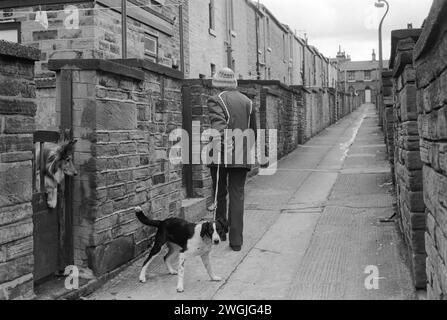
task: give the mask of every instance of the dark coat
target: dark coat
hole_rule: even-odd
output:
[[[253,150],[255,147],[257,135],[256,112],[251,100],[237,90],[228,90],[223,92],[216,96],[209,98],[208,103],[209,114],[212,128],[218,130],[221,136],[222,142],[221,150],[222,160],[221,164],[227,168],[236,168],[250,170],[254,164],[247,155],[248,150]],[[235,143],[235,138],[229,149],[232,149],[233,157],[225,157],[224,152],[225,149],[223,144],[227,137],[226,130],[235,130],[236,128],[245,133],[248,129],[252,129],[254,140],[244,139],[243,143]],[[218,164],[211,164],[212,167]]]

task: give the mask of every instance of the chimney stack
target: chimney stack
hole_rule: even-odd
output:
[[[376,54],[374,49],[373,48],[372,57],[372,61],[376,61]]]

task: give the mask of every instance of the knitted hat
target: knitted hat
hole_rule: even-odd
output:
[[[234,73],[231,69],[227,68],[224,68],[215,73],[212,82],[213,87],[218,88],[237,88],[238,86],[237,80]]]

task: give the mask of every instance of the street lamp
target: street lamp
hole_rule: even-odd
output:
[[[389,3],[385,0],[379,0],[375,3],[375,7],[380,8],[386,7],[387,8],[385,13],[381,20],[379,27],[379,103],[380,105],[379,110],[381,110],[381,106],[383,102],[382,100],[383,86],[382,76],[383,68],[383,54],[382,33],[382,29],[383,23],[389,11]]]

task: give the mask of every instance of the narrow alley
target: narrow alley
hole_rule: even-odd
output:
[[[176,294],[176,277],[169,275],[161,259],[154,262],[148,273],[148,281],[144,284],[137,282],[142,261],[135,263],[88,298],[92,300],[129,299],[171,300],[176,299],[186,300],[311,299],[369,299],[416,299],[401,241],[395,223],[381,223],[393,215],[392,179],[382,133],[379,127],[375,106],[371,104],[366,104],[350,115],[317,136],[281,161],[275,176],[258,176],[248,181],[246,193],[245,237],[243,251],[236,253],[230,250],[226,242],[213,250],[212,263],[216,273],[225,280],[219,283],[210,282],[200,259],[187,260],[185,276],[185,294]],[[372,270],[378,271],[373,280],[368,280]],[[377,286],[368,286],[376,282]]]

